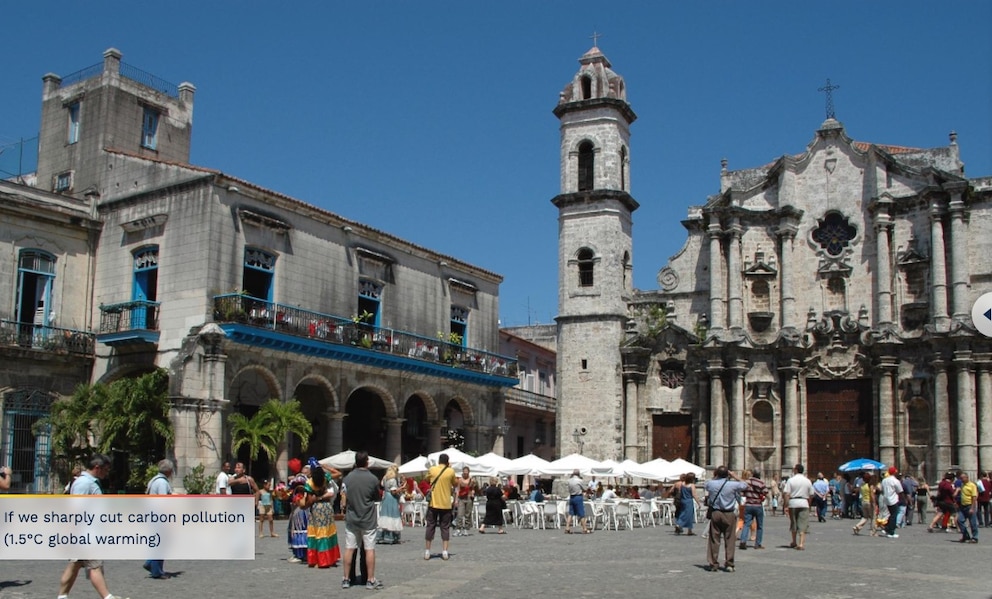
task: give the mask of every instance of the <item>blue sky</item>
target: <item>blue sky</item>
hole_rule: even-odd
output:
[[[559,124],[551,112],[597,30],[601,49],[626,81],[629,101],[639,117],[631,130],[631,193],[642,206],[634,215],[634,282],[639,289],[657,289],[656,274],[683,245],[686,209],[718,191],[721,157],[734,169],[763,165],[780,156],[802,152],[825,117],[823,86],[828,77],[841,88],[833,93],[837,117],[855,140],[918,147],[944,146],[955,129],[968,176],[992,175],[992,3],[986,1],[678,2],[499,1],[395,2],[228,2],[109,3],[97,0],[83,4],[45,1],[7,3],[3,10],[5,58],[0,99],[0,146],[38,133],[42,75],[48,72],[64,75],[100,62],[105,48],[118,47],[127,63],[174,83],[196,84],[192,162],[232,174],[502,274],[501,318],[504,325],[552,322],[557,310],[557,213],[549,200],[559,192]]]

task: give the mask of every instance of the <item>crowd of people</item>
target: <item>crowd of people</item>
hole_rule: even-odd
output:
[[[691,473],[671,485],[621,486],[585,479],[575,470],[559,489],[568,496],[564,533],[572,534],[574,525],[588,535],[596,528],[585,514],[586,501],[618,502],[627,499],[670,499],[674,508],[674,534],[693,537],[698,509],[705,509],[706,570],[735,571],[735,550],[764,549],[764,522],[766,511],[789,516],[790,549],[805,550],[811,520],[851,518],[855,536],[867,527],[870,535],[898,539],[898,528],[927,523],[927,532],[958,530],[961,543],[979,543],[979,528],[992,527],[990,471],[973,480],[962,470],[947,472],[934,487],[895,468],[836,474],[829,481],[821,471],[809,478],[802,464],[796,464],[789,479],[764,481],[759,470],[746,470],[737,475],[721,465],[702,486]],[[346,475],[311,458],[305,464],[290,459],[290,478],[273,486],[271,481],[256,482],[241,463],[225,463],[215,481],[215,494],[254,495],[259,537],[275,535],[275,513],[288,514],[286,536],[290,562],[324,570],[342,563],[342,589],[358,584],[374,590],[384,586],[376,576],[375,544],[399,544],[406,525],[403,505],[420,501],[426,505],[423,559],[433,559],[432,544],[440,529],[442,561],[450,559],[450,537],[466,535],[475,522],[476,501],[484,498],[484,515],[477,524],[480,535],[495,527],[497,534],[506,534],[507,501],[544,502],[551,487],[537,481],[522,493],[513,478],[479,480],[465,467],[457,474],[444,453],[422,478],[403,477],[394,463],[379,478],[368,469],[369,454],[357,451],[354,466]],[[65,488],[68,494],[102,494],[99,480],[109,475],[110,458],[96,454]],[[71,560],[62,575],[59,597],[66,597],[81,569],[86,569],[90,582],[102,597],[111,597],[98,560]],[[156,475],[147,483],[146,494],[172,495],[173,461],[159,461]],[[170,578],[162,560],[147,560],[143,565],[153,579]],[[11,477],[8,469],[0,469],[0,489]],[[344,550],[339,539],[343,520]],[[928,522],[929,506],[936,512]]]

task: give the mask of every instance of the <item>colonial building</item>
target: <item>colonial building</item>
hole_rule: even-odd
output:
[[[554,349],[554,324],[502,328],[500,334],[500,354],[515,356],[517,360],[519,383],[506,392],[506,433],[503,446],[503,456],[511,459],[533,453],[549,461],[556,458],[555,420],[556,408],[556,357]]]
[[[580,58],[580,69],[566,86],[553,113],[561,120],[561,194],[552,201],[559,211],[558,440],[561,454],[579,450],[578,433],[585,431],[584,453],[597,458],[683,458],[708,466],[759,467],[766,472],[788,472],[796,461],[827,472],[853,457],[871,457],[932,477],[954,464],[972,472],[992,466],[992,340],[979,334],[971,321],[971,306],[992,284],[992,178],[966,178],[955,133],[947,146],[923,149],[854,141],[830,113],[804,150],[756,168],[721,171],[720,192],[688,211],[686,244],[658,273],[659,290],[641,291],[631,288],[632,215],[639,205],[630,195],[630,127],[636,117],[627,101],[624,82],[597,47]]]
[[[500,275],[225,173],[189,164],[195,87],[187,82],[177,86],[123,63],[119,51],[110,48],[102,63],[64,77],[45,75],[36,189],[6,182],[0,190],[4,217],[0,237],[7,250],[0,259],[3,364],[0,368],[3,423],[3,462],[13,464],[19,490],[40,489],[26,478],[36,459],[47,459],[47,445],[19,420],[26,409],[36,420],[51,401],[67,396],[78,382],[108,382],[161,367],[169,370],[178,477],[201,462],[214,471],[232,451],[226,416],[236,411],[251,416],[264,401],[298,399],[314,430],[306,455],[326,456],[344,449],[366,449],[375,455],[398,460],[438,450],[456,434],[468,451],[490,452],[503,435],[505,390],[518,382],[515,358],[499,355],[498,302]],[[284,443],[277,462],[280,472],[289,456],[302,454],[297,444]],[[66,344],[79,349],[68,362],[50,353]],[[255,467],[265,473],[273,465],[263,458]]]

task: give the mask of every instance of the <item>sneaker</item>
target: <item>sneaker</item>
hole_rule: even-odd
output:
[[[973,538],[968,541],[973,544],[976,544],[980,541],[976,538]]]
[[[429,560],[431,559],[431,555],[430,550],[425,550],[424,556],[424,560]]]
[[[302,561],[300,558],[293,556],[294,557],[290,557],[287,561],[290,563],[302,563]]]
[[[377,579],[370,579],[366,584],[366,590],[380,590],[384,588],[383,583]]]
[[[755,544],[754,549],[762,550],[766,548],[762,545],[756,545]]]
[[[724,568],[725,572],[731,573],[735,572],[735,568],[733,565],[729,565]]]
[[[341,584],[341,588],[344,589],[348,589],[352,586],[349,579],[342,579]]]
[[[888,538],[893,538],[891,539],[899,538],[899,535],[895,533],[888,535]]]
[[[442,560],[443,560],[447,561],[449,558],[450,557],[448,552],[447,550],[443,550],[441,556]]]
[[[740,543],[738,549],[743,550],[747,550],[748,547],[746,543]]]

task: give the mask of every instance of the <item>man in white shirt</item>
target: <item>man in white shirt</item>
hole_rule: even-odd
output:
[[[883,536],[890,538],[898,538],[896,531],[897,524],[900,507],[900,496],[903,492],[903,487],[896,475],[898,470],[894,465],[888,469],[888,475],[881,481],[881,488],[883,497],[882,502],[886,505],[888,512],[888,518]]]
[[[814,493],[813,485],[804,474],[804,466],[797,463],[794,467],[794,474],[786,482],[783,488],[783,499],[786,511],[790,519],[790,529],[792,540],[790,547],[800,550],[804,550],[809,521],[810,501]]]
[[[215,494],[227,495],[230,494],[229,477],[230,466],[229,462],[224,462],[223,466],[216,479],[215,490]]]
[[[603,501],[613,502],[617,499],[617,495],[611,483],[604,492],[600,499]]]

